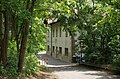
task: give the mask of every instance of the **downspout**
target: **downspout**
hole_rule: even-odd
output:
[[[75,48],[74,50],[75,45],[73,44],[75,44],[74,37],[74,33],[71,33],[71,51],[72,55],[71,53],[72,57],[71,55],[72,58],[75,53]],[[71,61],[73,62],[73,58]]]
[[[52,24],[51,26],[51,57],[52,55]]]
[[[52,24],[50,24],[51,30],[51,54],[50,54],[52,57]],[[46,24],[46,26],[49,24],[46,19],[45,21],[44,19],[44,24]]]
[[[75,47],[74,49],[75,45],[74,36],[72,34],[72,55],[76,54],[75,53]]]

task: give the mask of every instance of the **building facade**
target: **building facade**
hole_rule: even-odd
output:
[[[48,30],[47,34],[46,32],[47,36],[46,40],[47,40],[46,46],[47,50],[46,53],[51,56],[58,59],[69,62],[74,62],[73,57],[76,53],[82,58],[84,56],[81,52],[80,54],[81,49],[79,45],[82,45],[78,39],[80,35],[80,34],[77,30],[72,37],[69,33],[70,32],[65,31],[64,28],[65,27],[60,26],[60,24],[58,20],[59,19],[50,19],[44,22],[48,27],[49,30]]]
[[[47,20],[47,21],[43,23],[47,24],[49,31],[48,29],[47,35],[47,39],[46,37],[47,42],[46,45],[47,49],[46,53],[51,56],[58,59],[69,62],[72,62],[72,57],[74,53],[73,52],[73,46],[72,42],[73,44],[72,38],[69,33],[70,32],[65,31],[64,28],[65,27],[60,26],[60,25],[57,19],[49,19],[51,20]]]
[[[59,26],[59,22],[57,23],[55,23],[49,26],[49,31],[47,33],[47,45],[46,43],[47,49],[47,54],[53,56],[55,58],[69,62],[72,62],[72,42],[71,44],[72,40],[71,42],[71,37],[67,31],[63,30],[63,27],[61,26]]]

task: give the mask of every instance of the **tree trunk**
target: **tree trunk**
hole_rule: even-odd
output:
[[[8,16],[7,12],[4,12],[5,23],[4,28],[5,26],[4,33],[3,43],[2,50],[2,64],[5,66],[7,62],[7,55],[8,41],[8,37],[9,29]]]
[[[23,29],[22,39],[21,44],[19,58],[18,67],[18,71],[21,72],[23,68],[24,59],[25,55],[25,52],[27,40],[28,31],[29,25],[28,21],[27,21]]]
[[[1,61],[2,55],[1,57],[2,49],[1,51],[2,47],[2,12],[0,10],[0,65],[1,63],[2,59]]]
[[[12,22],[13,30],[13,34],[15,38],[17,50],[18,53],[19,51],[19,46],[18,33],[18,28],[16,26],[16,15],[14,13],[12,16]]]
[[[22,35],[22,39],[21,44],[19,57],[18,66],[18,72],[22,72],[24,61],[25,56],[25,52],[27,41],[28,32],[29,28],[30,20],[28,19],[26,19],[25,22],[23,29]],[[34,5],[36,0],[32,0],[31,7],[29,9],[29,4],[30,0],[27,0],[27,4],[26,9],[29,10],[29,11],[31,14],[32,17]]]

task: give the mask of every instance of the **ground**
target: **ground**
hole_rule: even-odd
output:
[[[90,67],[82,66],[83,65],[79,66],[76,64],[66,62],[53,58],[52,57],[47,55],[43,52],[42,53],[38,53],[39,57],[40,55],[40,60],[41,64],[46,66],[51,72],[50,74],[53,74],[51,76],[53,77],[51,78],[45,78],[43,74],[42,78],[43,76],[44,78],[42,79],[120,79],[120,76],[119,75],[115,75],[109,74],[105,71],[99,70],[100,69],[95,69]]]
[[[118,75],[114,75],[110,73],[108,73],[108,71],[98,69],[100,68],[95,68],[87,66],[80,65],[72,63],[65,62],[58,59],[56,59],[50,56],[46,55],[46,53],[44,52],[41,53],[38,53],[38,57],[40,57],[40,61],[41,65],[44,65],[48,68],[46,69],[50,71],[49,72],[45,72],[41,71],[34,75],[25,77],[26,78],[19,78],[22,79],[120,79],[120,76]],[[15,79],[17,78],[12,78],[0,77],[0,79]],[[17,79],[19,79],[18,77]]]
[[[37,74],[31,76],[26,77],[25,79],[58,79],[58,76],[49,72],[42,72],[42,71],[38,72]],[[24,79],[24,78],[23,78]]]

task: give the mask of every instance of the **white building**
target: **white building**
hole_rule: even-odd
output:
[[[47,33],[47,45],[46,43],[47,49],[47,54],[55,58],[69,62],[72,62],[72,56],[73,56],[75,52],[74,51],[74,46],[75,42],[74,44],[75,40],[71,37],[73,36],[69,36],[71,35],[66,31],[62,29],[64,29],[64,27],[60,26],[58,19],[51,19],[46,21],[43,23],[47,24],[48,28],[49,26],[49,31]]]

